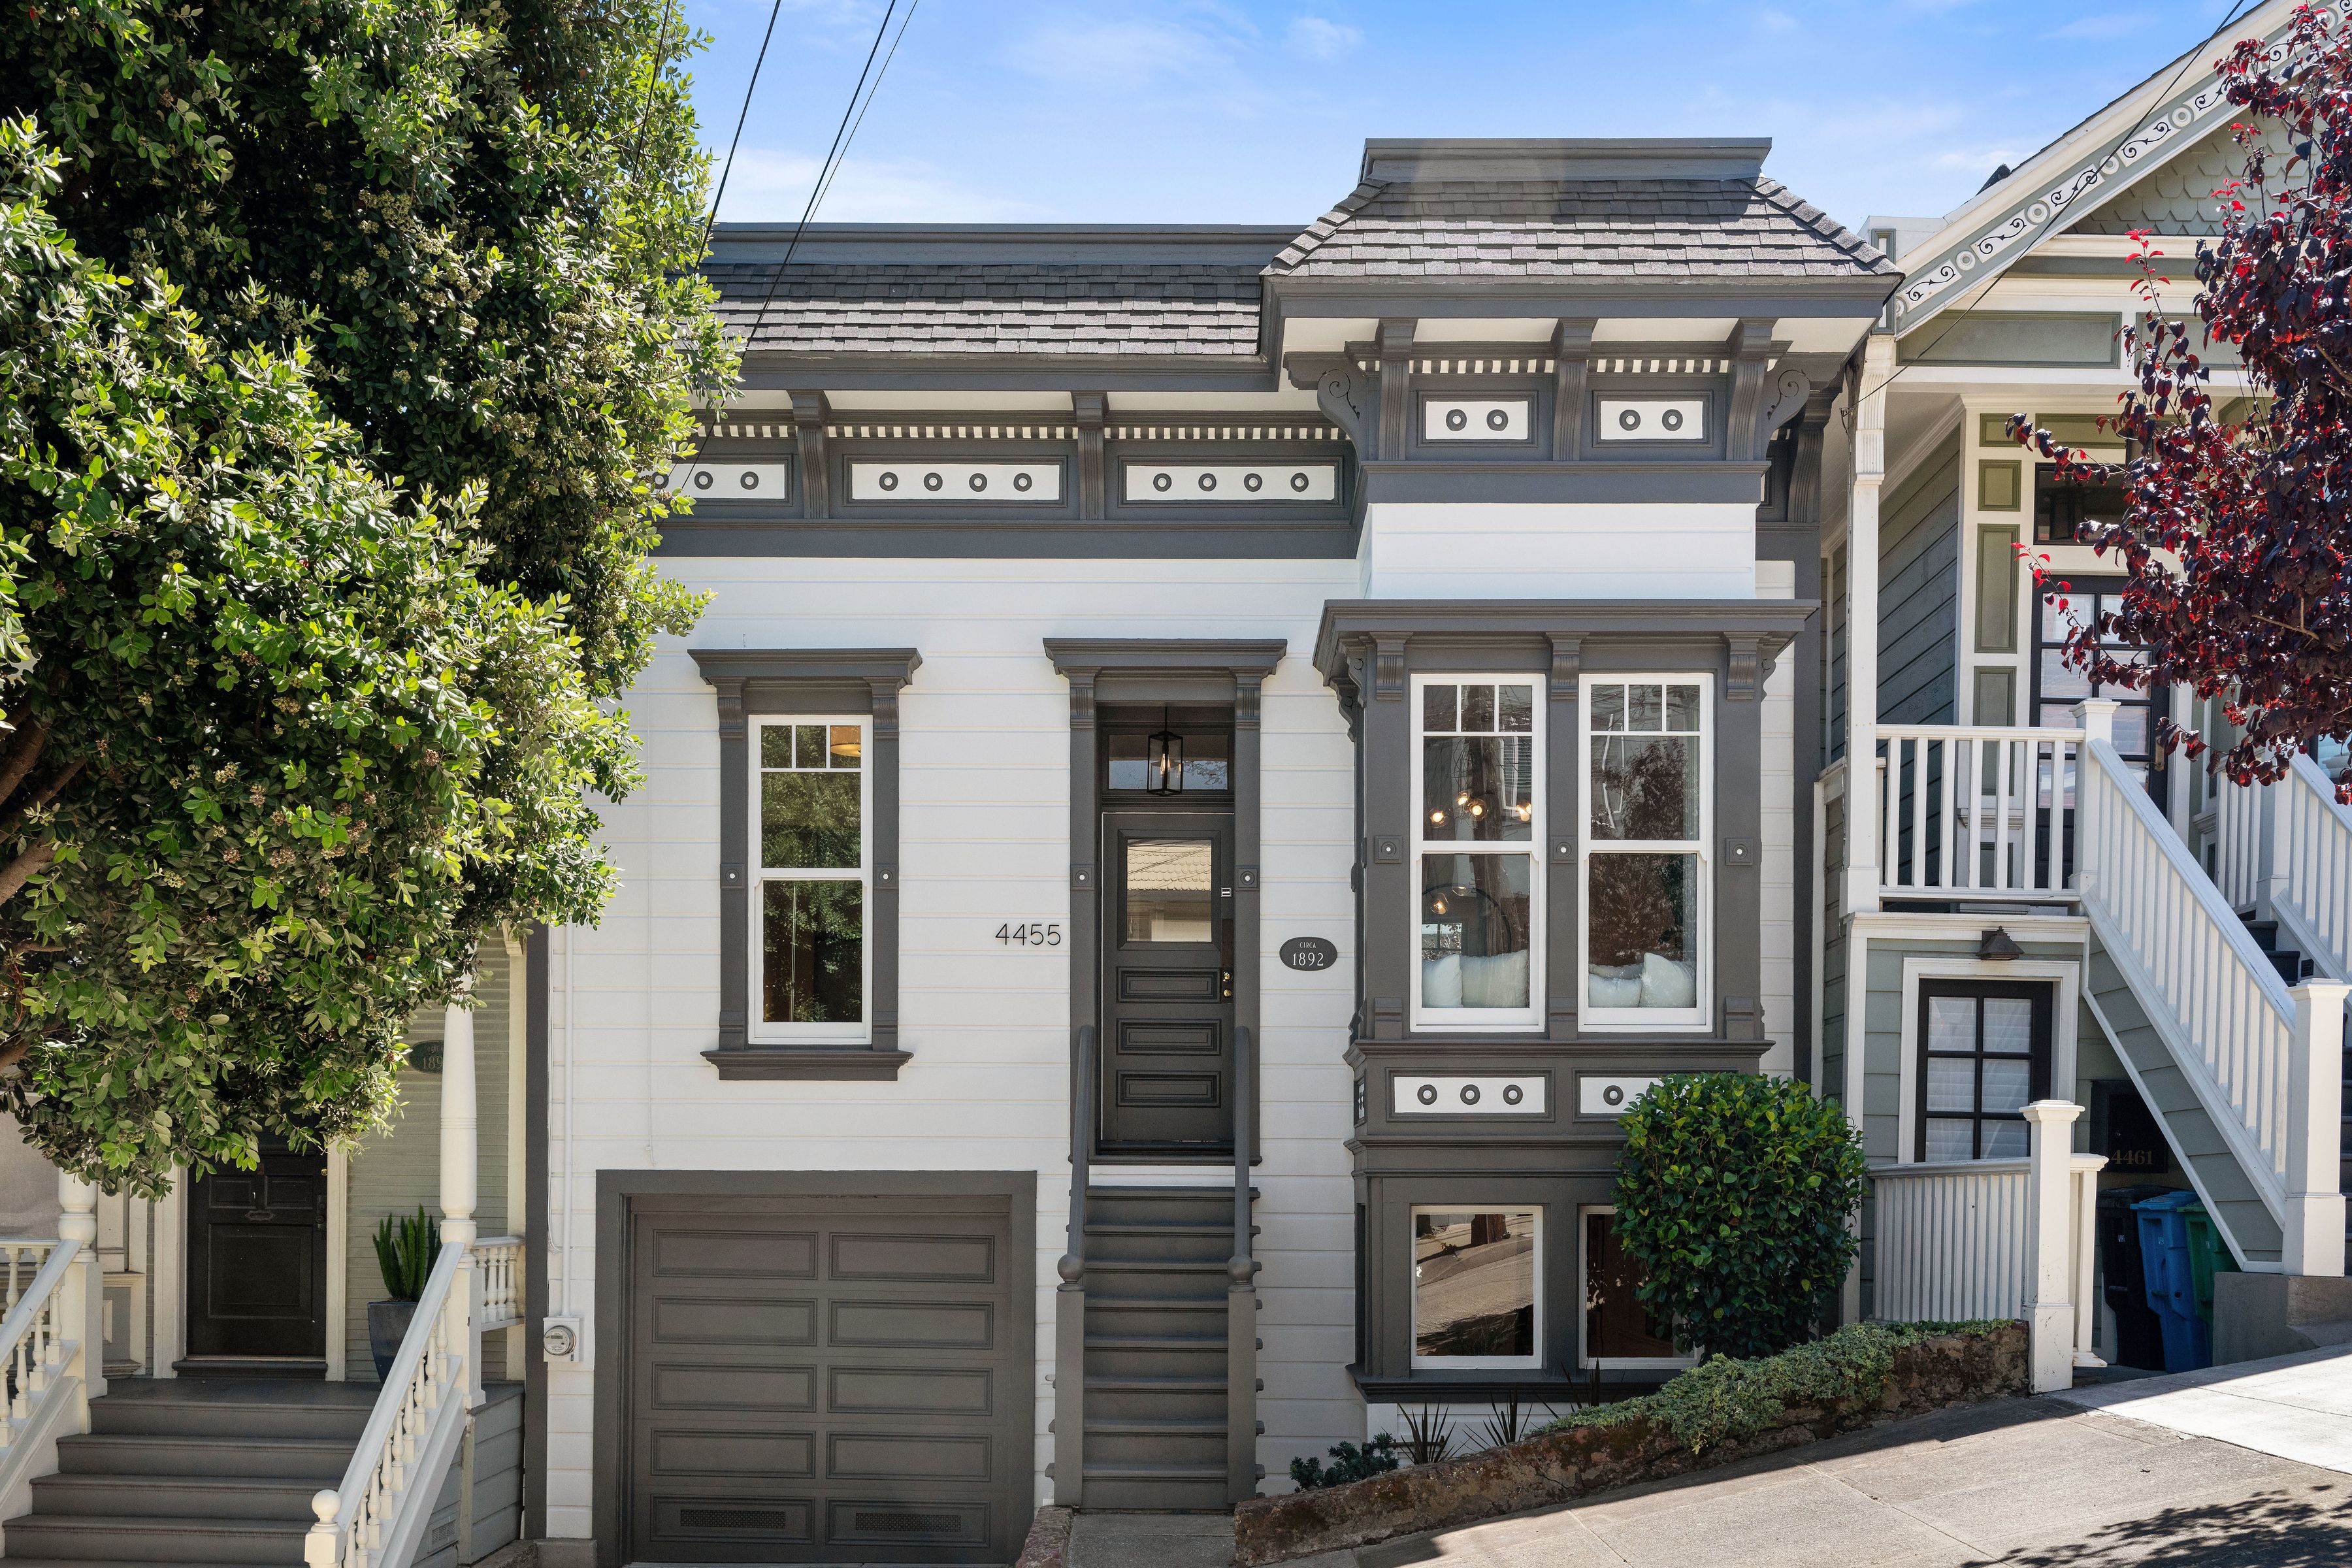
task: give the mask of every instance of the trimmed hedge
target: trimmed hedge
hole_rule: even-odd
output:
[[[1625,1142],[1617,1160],[1614,1230],[1628,1257],[1641,1268],[1638,1297],[1655,1321],[1671,1325],[1678,1346],[1745,1357],[1766,1356],[1806,1342],[1850,1268],[1858,1242],[1850,1223],[1862,1200],[1867,1168],[1860,1140],[1837,1102],[1819,1099],[1792,1080],[1735,1072],[1666,1076],[1635,1101],[1620,1122]]]

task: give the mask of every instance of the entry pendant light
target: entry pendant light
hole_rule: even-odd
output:
[[[1157,795],[1172,795],[1183,792],[1184,758],[1182,737],[1170,727],[1168,710],[1164,706],[1162,728],[1148,737],[1148,793]]]

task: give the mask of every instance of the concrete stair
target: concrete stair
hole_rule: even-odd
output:
[[[59,1439],[60,1473],[33,1482],[31,1511],[5,1522],[5,1560],[11,1564],[299,1564],[314,1492],[339,1484],[371,1412],[376,1391],[372,1385],[241,1378],[120,1381],[91,1405],[92,1431]]]
[[[1227,1263],[1233,1253],[1234,1200],[1230,1188],[1089,1186],[1086,1234],[1086,1502],[1088,1509],[1223,1512],[1230,1507],[1226,1469]]]

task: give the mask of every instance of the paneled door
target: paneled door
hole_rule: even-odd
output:
[[[1145,1155],[1231,1154],[1233,1131],[1233,827],[1229,812],[1118,813],[1104,816],[1104,864],[1110,868],[1101,951],[1105,954],[1099,1094],[1102,1153]]]
[[[299,1153],[274,1141],[264,1142],[256,1170],[217,1170],[194,1184],[189,1202],[187,1347],[191,1360],[214,1358],[324,1362],[326,1338],[326,1156],[316,1150]]]

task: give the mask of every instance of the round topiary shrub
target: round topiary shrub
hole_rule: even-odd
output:
[[[1867,1166],[1859,1138],[1836,1105],[1790,1079],[1723,1072],[1667,1077],[1639,1099],[1622,1120],[1626,1143],[1617,1162],[1615,1232],[1628,1257],[1643,1271],[1637,1294],[1654,1320],[1671,1324],[1677,1346],[1744,1358],[1772,1354],[1808,1339],[1847,1273],[1858,1245],[1849,1225],[1862,1200]]]

